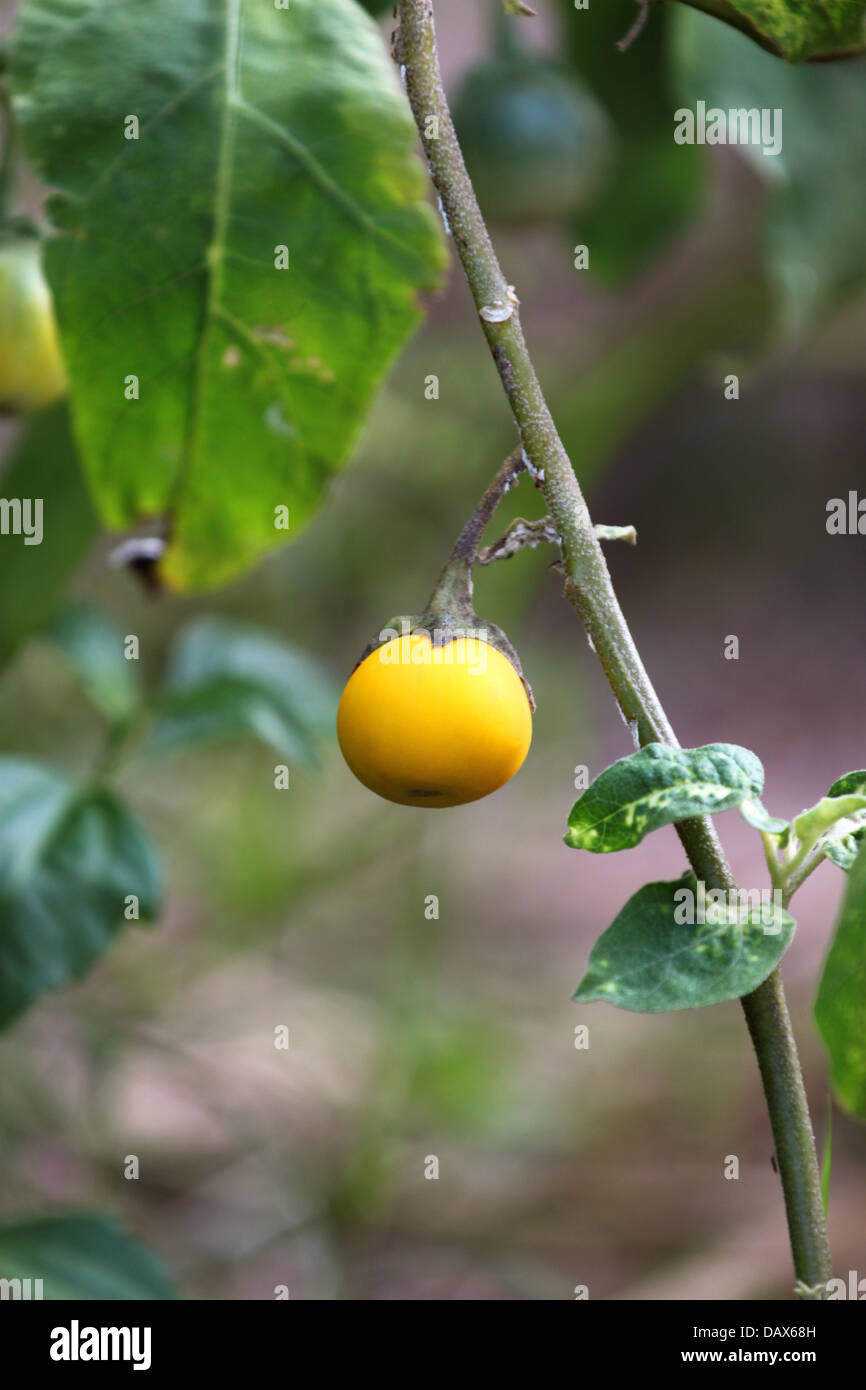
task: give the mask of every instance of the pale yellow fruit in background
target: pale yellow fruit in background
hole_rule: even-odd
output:
[[[32,411],[47,406],[63,395],[66,389],[66,376],[59,344],[51,293],[42,271],[39,242],[34,239],[0,245],[0,412]]]
[[[518,771],[528,752],[532,735],[532,717],[527,693],[512,663],[496,648],[477,638],[456,638],[442,647],[434,647],[427,633],[415,633],[390,640],[367,657],[349,678],[340,702],[337,719],[338,740],[347,763],[358,779],[376,794],[400,804],[436,808],[453,806],[479,799],[502,786]]]

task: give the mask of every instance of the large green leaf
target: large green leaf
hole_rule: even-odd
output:
[[[683,0],[691,7],[719,19],[741,31],[770,52],[794,63],[805,61],[849,56],[866,50],[866,5],[863,0]]]
[[[24,545],[23,538],[6,536],[0,546],[0,663],[9,659],[23,640],[49,620],[67,578],[86,553],[98,533],[98,520],[75,453],[65,404],[39,414],[27,423],[2,476],[2,492],[6,498],[42,499],[42,539],[39,545]]]
[[[138,897],[138,920],[151,920],[159,910],[160,872],[153,846],[128,811],[110,793],[99,789],[83,789],[43,767],[17,759],[0,759],[0,1027],[6,1024],[43,993],[81,975],[107,947],[124,920],[129,897]]]
[[[12,80],[26,149],[45,181],[63,191],[51,205],[64,234],[50,242],[46,260],[71,379],[77,438],[102,516],[119,528],[148,515],[170,517],[169,545],[161,572],[170,585],[189,588],[223,582],[298,530],[321,498],[328,478],[347,456],[385,369],[419,317],[417,291],[438,281],[445,254],[414,152],[415,130],[377,28],[352,0],[296,0],[280,10],[264,0],[155,0],[132,6],[112,0],[26,0],[18,23]],[[289,531],[275,527],[275,508],[289,507]],[[139,399],[125,399],[125,380],[138,377]],[[129,115],[139,120],[139,139],[124,138]],[[289,269],[275,268],[281,246],[288,249]]]
[[[815,1003],[815,1017],[824,1042],[830,1055],[834,1088],[842,1104],[854,1114],[866,1120],[866,847],[859,853],[851,869],[843,907],[825,963]]]
[[[784,909],[772,902],[759,905],[745,898],[699,909],[698,884],[692,873],[677,881],[649,883],[631,898],[591,950],[587,972],[574,997],[578,1002],[605,1001],[631,1011],[656,1012],[706,1006],[739,997],[755,989],[773,970],[793,937],[795,921]],[[694,921],[676,920],[686,915],[685,892],[694,895]]]
[[[265,633],[221,619],[204,618],[191,625],[181,635],[171,661],[166,690],[158,705],[158,716],[148,743],[149,752],[160,753],[208,740],[220,740],[244,735],[257,737],[288,759],[309,764],[315,761],[314,739],[333,733],[336,710],[334,691],[320,669],[304,654]]]
[[[784,328],[793,336],[825,305],[833,306],[842,292],[863,283],[866,278],[866,182],[861,174],[866,160],[866,59],[794,69],[767,54],[736,32],[700,14],[683,9],[675,18],[675,50],[677,86],[683,105],[693,108],[700,99],[708,108],[782,111],[782,150],[777,156],[765,157],[757,146],[734,147],[767,183],[767,205],[763,232],[764,254],[785,313]]]
[[[603,853],[629,848],[639,843],[652,830],[698,815],[724,811],[744,801],[759,797],[763,786],[763,768],[758,758],[748,750],[731,744],[712,744],[696,749],[677,749],[655,742],[616,762],[600,774],[572,807],[565,840],[569,846]]]
[[[0,1228],[0,1277],[9,1280],[42,1280],[41,1295],[45,1300],[170,1300],[177,1297],[176,1291],[153,1256],[124,1232],[112,1218],[100,1215],[81,1215],[61,1218],[46,1218]],[[31,1281],[30,1298],[36,1298],[35,1286]]]
[[[48,633],[52,640],[62,651],[79,677],[92,701],[112,721],[122,721],[129,718],[139,703],[140,698],[135,661],[127,659],[124,654],[124,637],[112,622],[102,614],[86,605],[76,604],[66,608],[57,615]]]

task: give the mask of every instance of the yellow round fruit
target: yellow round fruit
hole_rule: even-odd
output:
[[[39,242],[34,239],[0,245],[0,410],[17,412],[39,409],[58,399],[66,391],[66,376],[58,340],[51,293],[42,271]]]
[[[426,631],[393,638],[366,657],[349,679],[338,707],[337,730],[341,750],[352,772],[368,789],[398,804],[435,808],[454,806],[476,800],[498,789],[518,771],[528,752],[532,734],[531,710],[525,688],[510,661],[498,649],[476,637],[459,637],[435,647]]]

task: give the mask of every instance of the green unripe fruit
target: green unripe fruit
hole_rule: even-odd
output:
[[[52,403],[66,392],[66,377],[59,344],[50,291],[42,271],[40,245],[36,239],[0,240],[0,413],[38,410]]]
[[[537,60],[519,57],[491,59],[469,72],[453,103],[454,122],[466,163],[485,218],[506,223],[523,223],[569,217],[587,205],[598,191],[609,163],[614,138],[608,118],[593,96],[570,74]]]

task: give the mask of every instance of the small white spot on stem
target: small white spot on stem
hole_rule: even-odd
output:
[[[483,306],[479,311],[480,317],[488,322],[503,322],[508,320],[512,315],[519,302],[514,286],[508,284],[504,301],[496,301],[492,304]]]
[[[641,747],[639,729],[639,721],[636,719],[628,719],[622,710],[617,702],[617,706],[623,720],[630,732],[637,752]]]
[[[500,303],[496,303],[492,305],[485,305],[478,311],[481,318],[488,322],[503,322],[508,320],[512,316],[514,306]]]
[[[540,482],[544,482],[544,468],[537,468],[532,462],[524,448],[521,453],[522,461],[526,470],[535,481]]]

